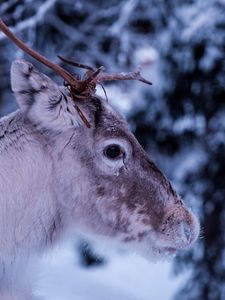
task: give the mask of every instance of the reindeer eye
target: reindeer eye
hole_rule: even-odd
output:
[[[116,145],[111,145],[107,146],[104,150],[104,155],[108,158],[112,159],[116,159],[122,156],[123,152],[120,146]]]

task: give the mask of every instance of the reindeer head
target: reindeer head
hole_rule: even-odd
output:
[[[95,95],[95,85],[103,80],[122,79],[135,79],[148,83],[138,72],[111,75],[103,73],[101,68],[96,70],[89,68],[82,80],[78,80],[59,66],[54,64],[25,45],[12,34],[0,18],[0,28],[20,47],[28,53],[56,71],[67,82],[67,87],[58,86],[49,78],[35,69],[32,64],[21,60],[14,62],[11,69],[11,77],[12,87],[25,120],[34,128],[34,136],[38,131],[38,138],[50,159],[52,174],[51,182],[54,193],[54,203],[65,223],[69,223],[93,234],[108,237],[112,239],[159,256],[174,254],[176,250],[190,247],[197,238],[199,231],[199,225],[197,219],[185,205],[172,187],[170,183],[144,151],[130,131],[124,118],[106,102]]]
[[[129,129],[125,119],[105,101],[94,95],[75,103],[67,88],[58,86],[49,78],[35,69],[32,64],[21,60],[13,62],[11,70],[11,76],[12,88],[25,118],[41,135],[43,145],[47,144],[46,151],[52,159],[52,179],[56,205],[66,221],[91,233],[112,238],[125,244],[135,246],[156,254],[172,254],[178,249],[182,249],[191,246],[198,236],[199,226],[195,217],[178,196],[167,179],[147,155]],[[90,124],[90,128],[85,126],[79,114],[79,109]]]

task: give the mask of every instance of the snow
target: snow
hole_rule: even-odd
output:
[[[130,254],[113,249],[110,250],[107,263],[100,268],[98,267],[85,268],[80,265],[79,258],[74,250],[74,244],[70,242],[63,245],[62,248],[48,254],[43,260],[40,266],[41,271],[41,275],[37,294],[49,300],[98,300],[153,300],[157,299],[164,300],[171,300],[178,286],[182,284],[187,277],[187,274],[180,277],[171,277],[171,262],[166,262],[154,264],[135,254]]]
[[[148,46],[144,47],[138,48],[134,54],[134,56],[135,62],[143,67],[147,65],[151,65],[153,63],[158,60],[159,56],[159,54],[157,50],[153,47],[151,46]]]
[[[14,33],[16,34],[26,28],[30,28],[34,26],[36,26],[39,20],[43,19],[44,16],[48,11],[54,4],[57,1],[55,0],[47,0],[40,6],[35,15],[30,18],[26,19],[25,21],[21,21],[13,30]],[[2,40],[6,39],[6,37],[1,31],[0,33],[0,40]]]
[[[183,151],[183,154],[177,158],[175,165],[177,166],[175,170],[174,171],[174,178],[175,182],[181,182],[184,178],[186,174],[197,169],[206,162],[207,158],[206,154],[202,150],[202,149],[196,146],[191,149],[186,149],[186,151]]]
[[[123,89],[118,85],[118,86],[114,85],[110,85],[106,87],[105,88],[108,99],[110,104],[112,105],[123,114],[125,115],[129,115],[133,110],[144,106],[145,102],[143,98],[140,98],[139,91],[139,89],[135,89],[136,85],[141,83],[134,83],[136,84],[132,84],[129,85],[129,89],[132,90],[132,96],[130,96],[127,92],[127,90]],[[105,95],[103,90],[101,86],[97,86],[97,94],[104,99],[105,99]],[[130,85],[134,86],[132,88]]]
[[[109,31],[111,34],[116,35],[121,35],[121,29],[126,25],[127,21],[132,13],[134,9],[137,4],[138,1],[136,0],[129,0],[123,5],[120,11],[120,15],[117,22],[114,23],[111,27]]]
[[[180,134],[184,132],[186,130],[192,130],[199,134],[199,135],[204,133],[205,131],[206,124],[205,123],[205,119],[203,115],[197,115],[193,116],[189,115],[185,115],[185,116],[178,118],[177,119],[174,123],[173,129],[175,133]]]

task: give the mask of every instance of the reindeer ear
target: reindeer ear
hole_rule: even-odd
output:
[[[75,108],[73,101],[70,97],[66,88],[64,87],[60,87],[47,76],[36,70],[32,64],[23,60],[17,60],[12,63],[11,70],[11,83],[12,89],[16,97],[17,102],[21,110],[34,122],[47,128],[59,131],[63,131],[69,128],[80,125],[82,121]]]

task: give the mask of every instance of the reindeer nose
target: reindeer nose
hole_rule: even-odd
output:
[[[183,237],[183,241],[187,243],[190,243],[192,240],[192,236],[193,236],[191,228],[189,223],[185,221],[182,221],[180,230],[181,230],[182,235]]]

